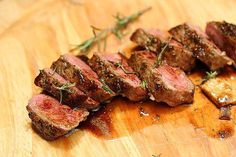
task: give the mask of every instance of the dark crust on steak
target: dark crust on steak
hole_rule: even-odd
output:
[[[35,108],[35,104],[31,104],[32,102],[28,104],[26,108],[29,113],[29,117],[32,121],[32,126],[35,131],[42,137],[47,140],[54,140],[66,134],[71,130],[78,126],[80,122],[86,120],[87,117],[89,113],[85,110],[79,110],[73,111],[68,107],[59,103],[56,99],[50,97],[42,94],[41,94],[37,96],[42,96],[41,99],[43,96],[43,99],[50,99],[51,103],[53,103],[64,107],[61,109],[65,110],[63,109],[71,110],[70,113],[70,114],[73,112],[78,112],[80,116],[76,119],[78,120],[75,124],[71,124],[71,126],[67,126],[55,124],[51,121],[44,115],[43,117],[41,112],[41,114],[37,113],[37,112]]]
[[[143,51],[139,52],[134,52],[129,60],[129,63],[133,68],[139,75],[142,80],[146,81],[149,92],[151,93],[157,102],[164,102],[171,106],[176,106],[176,105],[192,103],[193,101],[194,87],[193,83],[189,80],[182,70],[170,66],[164,63],[158,67],[154,67],[154,62],[155,64],[156,57],[153,53],[146,51]],[[165,73],[160,72],[162,68],[168,70],[166,71],[172,73],[178,77],[182,77],[182,80],[176,80],[179,81],[184,81],[185,85],[187,86],[183,88],[185,89],[176,88],[165,80],[164,78],[163,80],[164,75],[163,74]]]
[[[169,30],[169,31],[177,41],[181,42],[184,46],[194,53],[195,56],[200,60],[207,65],[210,70],[218,70],[228,65],[232,65],[232,60],[225,55],[226,54],[222,52],[216,47],[217,46],[210,41],[209,41],[207,36],[198,28],[194,26],[192,26],[186,23],[177,26]]]
[[[234,65],[236,68],[236,25],[222,21],[224,22],[219,22],[211,21],[213,22],[208,22],[206,28],[206,33],[210,38],[222,51],[226,51],[226,54],[234,61]]]
[[[57,73],[50,69],[43,69],[45,70],[40,70],[40,74],[35,78],[35,81],[34,81],[37,86],[41,87],[48,92],[54,96],[59,100],[60,98],[60,91],[58,88],[69,82],[57,74]],[[77,107],[89,109],[97,108],[99,105],[99,103],[89,97],[84,93],[77,88],[75,87],[70,87],[66,90],[61,91],[62,93],[62,101],[72,107]]]
[[[140,46],[144,47],[148,50],[153,51],[151,52],[156,52],[160,50],[161,50],[162,44],[163,44],[161,40],[153,35],[149,33],[143,29],[141,28],[139,28],[131,35],[130,40],[134,42]]]
[[[43,120],[33,112],[29,112],[29,117],[32,121],[32,128],[43,138],[50,141],[50,140],[54,140],[61,136],[62,136],[68,133],[70,131],[68,130],[64,130],[60,128],[58,128],[52,125],[48,122]]]
[[[236,25],[235,25],[231,23],[229,23],[225,21],[221,22],[223,23],[219,23],[220,25],[220,29],[223,34],[229,37],[234,39],[235,41],[236,39]]]
[[[80,59],[72,55],[67,54],[62,56],[56,61],[52,63],[51,69],[55,69],[55,71],[66,79],[71,82],[75,82],[77,87],[78,88],[82,91],[84,92],[90,97],[99,102],[103,102],[110,99],[115,96],[115,93],[110,90],[111,91],[107,91],[103,88],[104,84],[100,82],[98,77],[96,73],[85,63]],[[74,61],[73,64],[70,60],[70,59]]]
[[[146,49],[156,53],[157,54],[168,44],[163,55],[163,60],[164,60],[170,65],[176,67],[178,67],[187,72],[191,71],[195,66],[195,58],[193,54],[193,53],[186,49],[178,42],[173,39],[170,40],[172,41],[168,41],[171,37],[171,35],[167,32],[161,31],[157,29],[147,30],[146,30],[139,28],[132,34],[131,39],[134,42],[140,46],[142,46],[146,48]]]
[[[97,73],[100,78],[104,80],[107,85],[114,91],[118,94],[120,94],[126,97],[132,101],[139,101],[144,99],[148,96],[147,95],[146,89],[141,86],[141,81],[135,74],[135,73],[132,68],[128,65],[127,60],[122,54],[112,54],[106,55],[94,54],[92,58],[89,60],[89,64],[92,69]],[[122,68],[117,66],[118,64],[122,66]],[[104,58],[107,57],[109,58]]]

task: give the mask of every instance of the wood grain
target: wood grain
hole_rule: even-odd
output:
[[[0,156],[87,156],[118,157],[122,156],[145,157],[161,154],[161,157],[219,157],[236,156],[236,144],[235,135],[223,140],[212,137],[217,135],[217,129],[223,126],[233,129],[235,124],[231,121],[227,122],[218,122],[218,109],[196,88],[195,103],[190,106],[182,106],[175,108],[170,108],[162,104],[148,102],[141,104],[129,102],[125,99],[115,99],[111,104],[112,113],[111,117],[115,133],[108,137],[98,137],[86,129],[82,129],[68,138],[62,138],[53,142],[47,142],[41,138],[32,130],[25,106],[32,95],[40,91],[33,83],[34,78],[38,73],[39,69],[47,67],[62,54],[68,52],[72,45],[79,43],[92,35],[90,24],[102,28],[109,26],[114,20],[112,16],[120,11],[126,15],[151,5],[153,9],[128,28],[127,32],[131,32],[138,27],[150,27],[166,29],[186,21],[196,24],[204,28],[207,21],[212,20],[225,20],[236,24],[236,0],[200,0],[196,1],[188,0],[120,0],[102,0],[98,1],[92,0],[42,0],[38,1],[30,0],[0,0],[0,72],[0,87],[2,91],[0,95],[1,118],[0,123]],[[130,43],[127,36],[125,40],[119,41],[110,36],[107,51],[113,53],[126,48]],[[228,70],[229,75],[223,77],[232,80],[232,85],[236,85],[235,80],[235,71]],[[140,106],[146,109],[150,116],[140,118],[139,111]],[[191,79],[195,81],[200,77],[201,73],[191,74]],[[160,115],[160,120],[153,121],[153,116]],[[233,118],[236,114],[233,108]],[[91,56],[96,47],[89,55]]]

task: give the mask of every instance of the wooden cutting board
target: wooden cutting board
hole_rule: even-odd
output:
[[[152,9],[126,30],[130,34],[136,27],[152,27],[166,30],[176,25],[186,21],[196,24],[204,28],[207,21],[214,20],[225,20],[236,24],[236,0],[200,0],[196,1],[188,0],[109,0],[43,0],[39,1],[29,0],[0,0],[0,6],[0,87],[2,91],[0,95],[0,156],[24,156],[57,156],[116,157],[125,156],[140,157],[150,157],[154,155],[164,157],[236,157],[236,142],[234,132],[234,121],[219,121],[218,116],[218,109],[196,88],[194,104],[171,108],[163,104],[150,102],[133,103],[124,98],[115,98],[108,106],[97,113],[75,133],[67,138],[62,138],[52,142],[45,141],[32,130],[25,106],[33,94],[38,94],[41,90],[32,83],[40,68],[47,67],[62,54],[67,52],[74,45],[92,36],[90,25],[102,28],[110,26],[114,20],[112,16],[119,12],[127,15],[151,5]],[[124,40],[119,41],[110,36],[108,44],[107,52],[114,53],[120,50],[128,54],[128,48],[131,44],[128,40],[129,34]],[[230,81],[232,86],[236,86],[236,72],[228,69],[221,77]],[[189,76],[196,84],[204,72],[199,71]],[[232,111],[232,118],[236,117],[236,113],[233,106]],[[230,137],[222,139],[218,137],[224,135]],[[95,47],[89,56],[97,49]]]

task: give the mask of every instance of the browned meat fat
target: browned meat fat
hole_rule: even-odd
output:
[[[229,57],[228,58],[224,52],[220,51],[220,49],[216,47],[216,45],[210,41],[208,39],[207,35],[203,32],[198,27],[190,25],[190,24],[185,23],[180,25],[179,25],[169,30],[169,31],[173,36],[176,40],[183,44],[184,46],[194,53],[195,56],[201,61],[207,65],[210,70],[218,70],[228,65],[232,65],[232,61]]]
[[[211,21],[213,22],[208,22],[206,28],[206,33],[210,38],[221,50],[225,51],[228,56],[233,60],[234,60],[234,66],[236,67],[236,29],[236,25],[222,21],[224,22],[219,22]]]
[[[81,91],[77,88],[72,86],[67,88],[65,89],[67,90],[60,90],[59,88],[66,84],[71,83],[67,81],[62,77],[52,70],[50,69],[44,69],[42,70],[41,70],[39,75],[35,78],[35,84],[40,87],[41,87],[46,91],[53,95],[54,96],[59,100],[60,99],[62,99],[62,102],[71,106],[72,107],[77,107],[89,109],[97,108],[99,105],[99,103],[89,97],[83,92]]]
[[[98,76],[87,64],[77,57],[70,54],[65,54],[60,57],[57,61],[53,62],[51,69],[54,69],[56,72],[67,80],[71,82],[75,82],[77,87],[78,88],[82,91],[86,93],[90,97],[99,102],[103,102],[110,99],[115,96],[115,94],[111,89],[107,90],[106,89],[104,84],[99,81],[99,77]]]
[[[194,57],[192,52],[184,48],[180,43],[173,39],[171,39],[171,35],[167,32],[162,31],[157,29],[152,29],[146,30],[139,28],[132,34],[131,39],[134,42],[140,46],[145,47],[146,49],[156,53],[157,54],[159,54],[163,48],[167,45],[165,52],[163,55],[163,60],[164,60],[170,65],[176,67],[178,67],[187,72],[191,71],[194,68],[195,64],[195,57]]]
[[[132,68],[128,65],[127,60],[124,56],[118,53],[119,54],[110,54],[102,55],[97,53],[97,54],[92,55],[94,56],[89,60],[89,64],[92,69],[97,73],[100,78],[100,79],[104,80],[107,85],[114,91],[118,94],[120,94],[124,96],[133,101],[139,101],[144,99],[147,97],[147,93],[146,88],[142,87],[140,79],[135,75],[135,73]]]
[[[217,107],[220,108],[224,106],[232,105],[236,105],[236,89],[231,82],[227,81],[228,80],[224,80],[221,78],[214,78],[209,80],[202,85],[201,84],[201,89],[212,102],[214,102]]]
[[[39,94],[32,97],[27,106],[27,109],[29,113],[29,117],[30,117],[32,121],[32,125],[34,128],[44,139],[49,140],[53,140],[68,133],[71,130],[78,126],[81,121],[84,121],[89,114],[86,110],[82,109],[73,110],[69,107],[65,105],[60,104],[57,100],[49,96],[43,94]]]
[[[156,67],[155,64],[156,60],[156,56],[152,53],[147,51],[140,51],[138,52],[134,52],[129,60],[129,63],[133,68],[139,75],[142,80],[146,82],[148,90],[153,96],[157,102],[164,102],[171,106],[176,106],[176,105],[192,103],[193,101],[194,89],[194,85],[187,77],[183,71],[178,68],[175,68],[166,64],[165,63]]]

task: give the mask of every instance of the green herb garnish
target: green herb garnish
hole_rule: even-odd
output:
[[[156,64],[155,62],[155,67],[159,66],[161,64],[163,55],[167,48],[172,38],[172,35],[168,40],[167,42],[161,50],[162,51],[158,54]]]
[[[147,82],[145,81],[141,81],[141,84],[140,84],[142,88],[146,89],[147,87]]]
[[[202,84],[211,79],[216,77],[218,74],[218,72],[216,71],[208,71],[210,72],[206,72],[206,74],[204,78],[202,79],[201,84]]]
[[[152,157],[160,157],[162,155],[160,154],[156,155],[152,155]]]
[[[127,71],[123,66],[121,62],[116,62],[115,65],[116,67],[120,68],[125,72],[123,73],[130,74],[136,74],[136,72]]]
[[[205,79],[208,80],[214,78],[218,75],[218,72],[216,71],[209,71],[211,72],[206,72],[206,76]]]
[[[73,91],[72,91],[68,88],[73,87],[77,84],[76,83],[72,83],[68,82],[64,84],[60,87],[56,87],[58,90],[59,88],[60,94],[60,103],[62,103],[63,97],[63,91],[67,91],[69,93],[73,93]]]
[[[102,40],[104,40],[104,44],[103,49],[104,51],[106,49],[107,37],[111,34],[115,35],[118,39],[122,39],[124,35],[123,30],[132,22],[138,19],[143,14],[151,9],[151,7],[147,7],[149,8],[146,8],[128,16],[121,17],[119,13],[115,16],[114,17],[116,20],[116,22],[113,27],[105,29],[99,29],[93,26],[92,27],[93,32],[94,36],[86,40],[80,44],[71,49],[70,52],[72,52],[76,50],[79,50],[79,52],[85,53],[89,51],[89,49],[93,47],[96,44],[98,44],[98,50],[100,50],[100,45]],[[97,34],[96,31],[99,31]]]
[[[104,80],[104,79],[101,78],[100,81],[101,81],[103,85],[102,88],[107,92],[110,94],[113,94],[113,92],[106,84]]]

